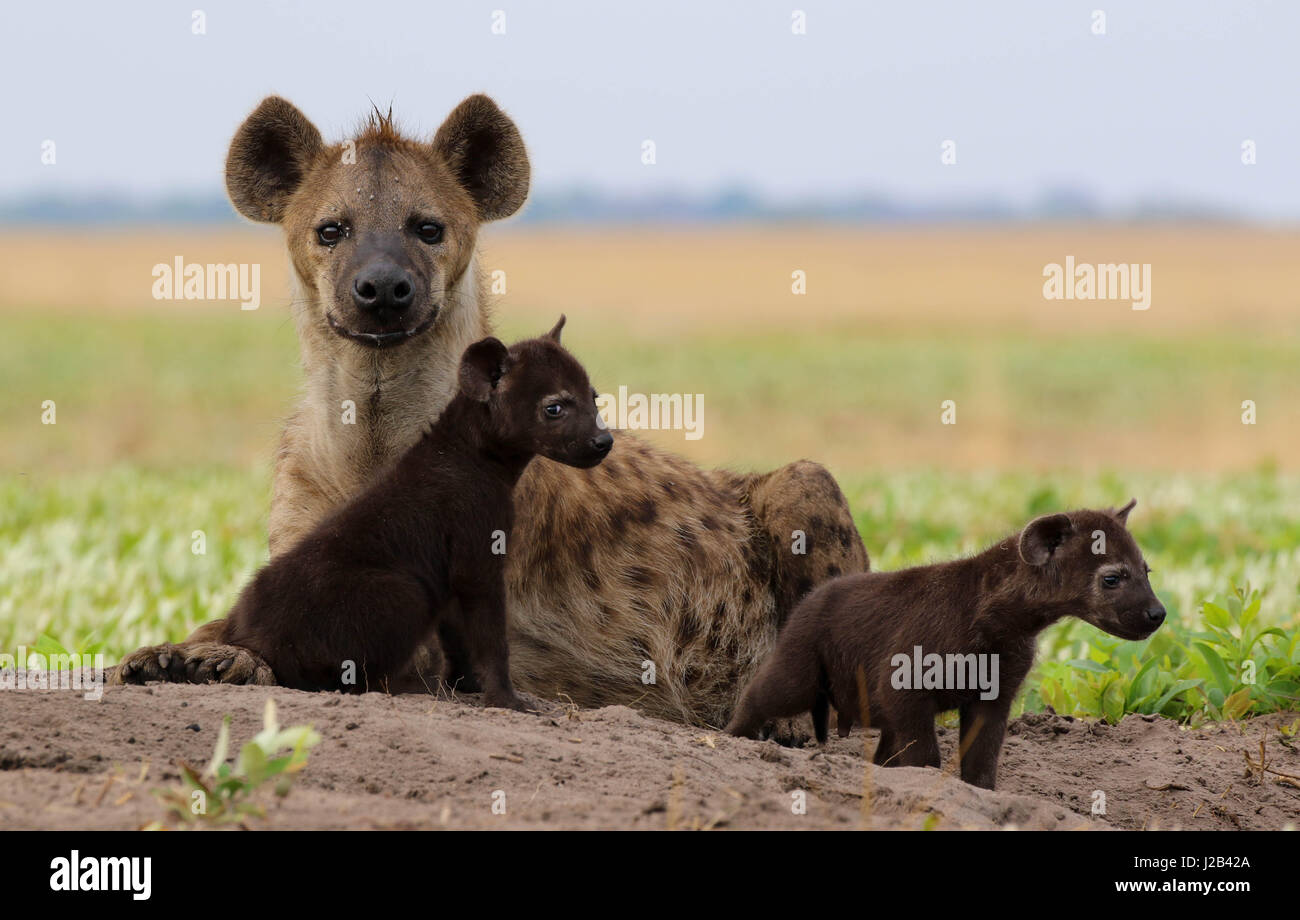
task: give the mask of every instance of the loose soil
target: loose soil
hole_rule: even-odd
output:
[[[483,709],[475,697],[316,694],[262,687],[153,685],[107,688],[101,700],[89,702],[77,691],[5,690],[0,738],[0,828],[132,829],[168,819],[151,789],[181,787],[177,759],[201,769],[211,757],[223,715],[232,714],[232,753],[260,729],[267,696],[275,700],[282,726],[311,723],[323,737],[285,799],[266,794],[266,817],[247,820],[248,828],[362,829],[521,828],[636,829],[922,829],[1265,829],[1300,825],[1300,749],[1279,729],[1296,723],[1295,713],[1187,729],[1167,719],[1129,715],[1116,727],[1045,713],[1026,714],[1009,726],[996,792],[970,787],[945,770],[871,767],[874,732],[833,740],[825,747],[789,748],[648,718],[622,706],[583,711],[546,701],[535,714]],[[939,739],[946,758],[952,757],[956,729],[943,728]]]

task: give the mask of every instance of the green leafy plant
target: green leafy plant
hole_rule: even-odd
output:
[[[42,634],[33,646],[27,649],[27,655],[39,654],[44,657],[47,670],[53,666],[61,669],[72,661],[89,662],[96,653],[102,653],[104,643],[96,640],[93,632],[76,645],[75,651],[69,651],[57,640],[47,634]]]
[[[171,817],[192,825],[223,825],[240,823],[251,817],[265,817],[259,794],[267,783],[272,783],[275,795],[282,797],[288,794],[295,775],[306,766],[309,750],[321,740],[311,726],[303,725],[280,729],[274,701],[268,698],[265,709],[263,730],[242,746],[233,764],[227,763],[231,717],[227,714],[223,719],[212,759],[201,774],[185,763],[178,761],[184,785],[176,789],[153,790]]]
[[[1237,719],[1256,714],[1296,708],[1300,700],[1300,631],[1258,625],[1262,596],[1248,586],[1234,587],[1223,602],[1205,601],[1201,608],[1202,629],[1190,629],[1172,621],[1146,643],[1127,642],[1099,634],[1079,639],[1069,630],[1056,637],[1056,648],[1080,652],[1079,657],[1051,658],[1040,663],[1023,702],[1026,709],[1040,709],[1047,705],[1064,714],[1102,718],[1113,724],[1129,713],[1160,714],[1185,721]]]
[[[1260,594],[1246,587],[1227,597],[1226,608],[1207,601],[1202,609],[1207,631],[1193,642],[1214,682],[1206,691],[1207,703],[1213,712],[1228,718],[1239,718],[1251,712],[1266,712],[1295,707],[1300,700],[1300,631],[1287,632],[1277,627],[1259,627]]]

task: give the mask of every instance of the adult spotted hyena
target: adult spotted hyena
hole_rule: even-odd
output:
[[[517,127],[487,96],[475,95],[457,105],[430,143],[407,138],[377,112],[351,141],[327,146],[315,126],[284,98],[267,97],[238,129],[228,154],[226,176],[231,201],[246,218],[282,225],[293,269],[294,311],[306,379],[305,396],[284,430],[276,464],[269,536],[271,555],[279,555],[414,443],[452,398],[460,356],[468,345],[491,334],[482,274],[474,256],[479,225],[514,214],[526,198],[531,168]],[[610,457],[596,469],[578,470],[540,458],[529,466],[516,491],[517,516],[506,559],[512,675],[517,687],[546,698],[566,695],[582,706],[624,703],[660,717],[724,726],[738,694],[771,647],[779,626],[801,596],[827,577],[866,570],[869,561],[838,485],[822,466],[802,461],[759,476],[706,471],[620,431]],[[220,621],[201,626],[182,644],[144,648],[125,658],[117,678],[271,682],[270,669],[249,651],[219,644]],[[434,685],[438,653],[430,648],[417,655],[411,686]],[[346,405],[355,406],[355,423],[343,423]]]

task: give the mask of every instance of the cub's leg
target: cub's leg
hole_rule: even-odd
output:
[[[896,765],[894,758],[897,753],[896,735],[886,726],[881,726],[880,737],[872,762],[877,766],[889,766]]]
[[[440,615],[437,635],[442,654],[441,679],[448,690],[463,693],[482,693],[482,687],[476,674],[471,656],[463,637],[464,630],[463,613],[457,600],[453,599]]]
[[[934,723],[935,714],[932,706],[917,702],[891,713],[889,722],[882,726],[881,740],[876,753],[874,762],[878,765],[897,766],[940,767],[940,755]]]
[[[509,662],[506,630],[507,618],[503,587],[491,596],[462,597],[461,640],[472,664],[473,672],[483,688],[485,706],[527,711],[529,707],[516,693],[509,672]]]
[[[812,709],[812,720],[814,728],[814,734],[819,744],[826,743],[828,735],[828,724],[830,703],[828,693],[819,690],[815,697]]]
[[[973,785],[989,789],[995,788],[998,763],[1004,738],[1010,703],[1009,695],[1005,703],[1002,698],[987,701],[977,700],[960,707],[960,726],[961,774],[963,780]]]
[[[824,694],[819,685],[819,671],[813,650],[788,641],[780,642],[745,690],[726,731],[737,736],[756,738],[763,727],[770,721],[800,715],[814,709],[820,694]]]

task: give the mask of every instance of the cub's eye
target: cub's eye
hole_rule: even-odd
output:
[[[415,226],[414,231],[421,241],[427,244],[435,244],[441,241],[443,235],[444,227],[439,223],[432,221],[422,221]]]
[[[1120,574],[1111,573],[1103,576],[1102,581],[1107,588],[1114,588],[1118,586],[1121,580]]]
[[[344,235],[340,224],[331,222],[323,225],[316,229],[317,235],[321,244],[331,246],[338,242]]]
[[[560,403],[551,403],[544,406],[544,411],[547,416],[551,418],[558,418],[564,413],[564,406]]]

